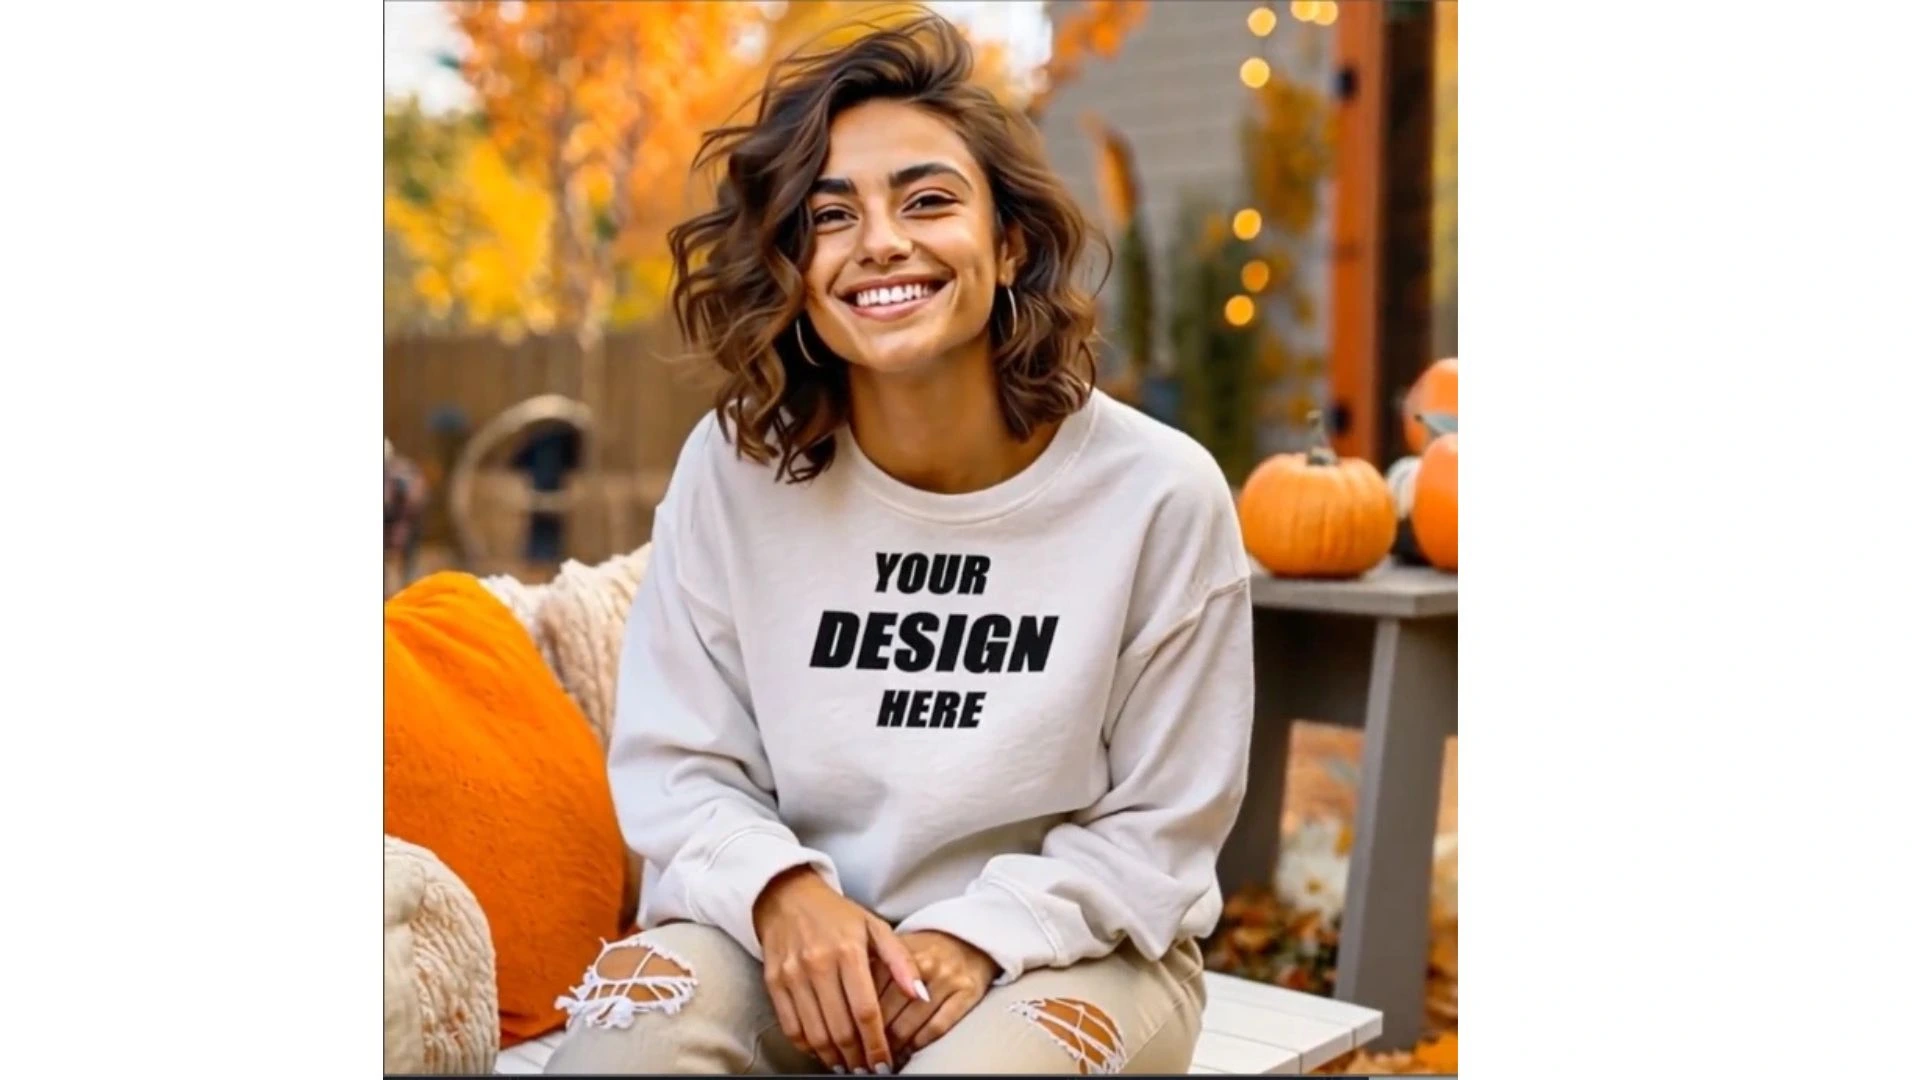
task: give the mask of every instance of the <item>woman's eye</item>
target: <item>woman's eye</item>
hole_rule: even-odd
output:
[[[850,215],[843,209],[835,207],[828,207],[815,212],[813,219],[814,226],[820,226],[834,224],[844,220],[850,220]]]
[[[915,197],[907,206],[907,210],[930,209],[936,209],[953,204],[955,200],[943,194],[935,193],[927,193]]]

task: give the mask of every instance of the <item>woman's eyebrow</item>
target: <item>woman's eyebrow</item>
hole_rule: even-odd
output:
[[[905,167],[894,172],[890,177],[890,187],[896,190],[935,175],[947,176],[957,180],[971,191],[973,186],[957,168],[942,162],[926,162]]]
[[[952,165],[937,161],[909,165],[893,172],[889,178],[889,187],[896,190],[935,175],[952,177],[972,192],[972,186],[963,173]],[[855,194],[856,188],[851,180],[839,177],[822,177],[813,184],[810,193],[849,197]]]

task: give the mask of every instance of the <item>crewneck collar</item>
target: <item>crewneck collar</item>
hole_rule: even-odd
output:
[[[1028,503],[1046,489],[1080,453],[1092,433],[1103,393],[1094,388],[1082,407],[1064,418],[1049,444],[1036,459],[1014,475],[987,488],[958,494],[937,493],[909,485],[886,473],[862,451],[849,426],[843,424],[836,433],[838,464],[848,468],[854,480],[886,505],[911,516],[948,523],[966,523],[1002,516]]]

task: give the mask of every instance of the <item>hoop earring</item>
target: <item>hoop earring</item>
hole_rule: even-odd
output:
[[[797,318],[793,325],[797,345],[806,363],[816,368],[821,367],[810,355],[804,343],[804,336],[801,330],[800,322]]]
[[[1003,286],[1009,299],[1010,323],[1009,338],[1016,337],[1018,333],[1018,309],[1017,300],[1011,285]]]

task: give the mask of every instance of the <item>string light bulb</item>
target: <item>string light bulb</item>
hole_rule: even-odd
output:
[[[1241,241],[1250,241],[1259,234],[1262,223],[1261,215],[1256,209],[1247,208],[1236,212],[1232,220],[1232,232]]]
[[[1271,68],[1265,60],[1255,57],[1245,60],[1240,69],[1240,80],[1249,88],[1257,89],[1266,85],[1271,76]]]
[[[1228,300],[1224,309],[1224,314],[1227,321],[1233,327],[1243,327],[1252,321],[1255,313],[1255,304],[1251,298],[1243,294],[1237,294]]]
[[[1248,29],[1254,36],[1263,38],[1272,33],[1277,23],[1277,17],[1271,9],[1263,6],[1254,9],[1249,15],[1247,21]]]
[[[1338,15],[1338,4],[1330,0],[1323,0],[1317,4],[1312,21],[1316,24],[1322,26],[1332,26],[1336,20]]]
[[[1271,270],[1264,260],[1255,259],[1248,262],[1242,267],[1241,280],[1243,287],[1250,293],[1259,293],[1265,290],[1271,279]]]

